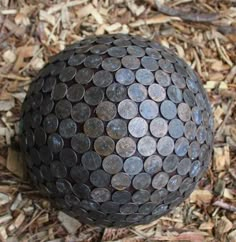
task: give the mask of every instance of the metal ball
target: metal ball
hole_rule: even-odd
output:
[[[22,136],[22,147],[30,176],[36,186],[51,199],[53,205],[85,223],[95,225],[120,227],[148,223],[162,216],[184,201],[194,189],[210,162],[213,140],[213,119],[209,102],[199,78],[189,65],[174,53],[160,44],[137,36],[118,34],[91,37],[66,47],[62,52],[50,58],[49,62],[32,81],[22,108],[23,131]]]

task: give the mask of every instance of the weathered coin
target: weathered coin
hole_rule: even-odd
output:
[[[77,102],[81,100],[83,98],[85,91],[84,87],[80,84],[74,84],[68,88],[68,91],[66,95],[67,99],[72,102]]]
[[[170,85],[171,81],[170,75],[167,73],[161,70],[157,70],[155,73],[155,78],[156,80],[161,86],[166,87]]]
[[[124,56],[121,60],[122,65],[126,68],[132,70],[138,69],[140,66],[140,61],[137,57],[129,55],[125,55],[127,56]]]
[[[166,100],[162,102],[160,106],[160,111],[163,117],[170,120],[171,119],[175,118],[177,113],[176,105],[171,101],[170,100]]]
[[[135,76],[133,71],[129,69],[123,68],[120,69],[116,72],[115,77],[116,81],[120,83],[121,84],[125,85],[129,85],[133,83],[135,79]]]
[[[167,173],[163,172],[160,172],[158,173],[154,176],[152,180],[152,184],[153,188],[157,189],[159,190],[167,185],[169,179],[169,175]]]
[[[149,156],[153,154],[156,150],[156,143],[155,139],[150,136],[146,136],[142,138],[138,141],[137,148],[139,153],[143,156]]]
[[[126,136],[127,132],[127,124],[124,120],[120,119],[114,119],[110,121],[107,125],[106,130],[109,136],[113,138],[114,139],[120,139],[125,136]]]
[[[152,175],[156,173],[161,170],[162,166],[162,160],[160,156],[156,155],[153,155],[149,157],[145,160],[144,165],[144,170],[148,173]]]
[[[153,58],[149,56],[144,56],[143,58],[142,56],[141,62],[142,66],[146,69],[152,71],[156,71],[159,67],[158,62]]]
[[[84,125],[84,131],[86,134],[87,135],[92,138],[96,138],[102,135],[104,131],[104,125],[102,121],[100,119],[96,118],[89,118],[91,119],[87,119]]]
[[[129,174],[130,175],[135,175],[139,173],[143,168],[143,163],[142,159],[136,156],[133,156],[125,160],[123,168],[125,172]]]
[[[99,70],[101,71],[96,72],[94,76],[93,77],[93,82],[96,86],[101,87],[106,87],[110,85],[112,83],[113,79],[113,74],[112,76],[111,72],[103,70]]]
[[[112,72],[117,71],[119,68],[120,70],[121,65],[121,61],[117,58],[113,57],[107,57],[109,58],[105,58],[102,62],[102,66],[104,70]]]
[[[94,170],[98,169],[101,165],[102,161],[101,157],[95,152],[93,151],[89,151],[85,153],[82,156],[81,161],[84,167],[88,170]]]
[[[106,95],[109,100],[115,102],[119,102],[125,99],[127,95],[127,89],[124,87],[125,86],[119,83],[114,83],[110,85],[109,85],[106,90]]]
[[[123,160],[117,155],[111,154],[113,155],[110,155],[104,158],[102,165],[104,170],[108,173],[113,175],[114,174],[115,174],[121,171],[123,166]]]
[[[105,188],[94,188],[91,192],[91,196],[94,201],[99,202],[104,202],[109,201],[109,200],[111,196],[111,194],[109,190]]]
[[[115,146],[115,143],[110,137],[106,136],[101,136],[97,138],[94,143],[94,148],[97,153],[103,156],[107,156],[111,154],[114,150]]]
[[[157,143],[157,151],[158,151],[160,155],[165,156],[169,155],[173,152],[174,148],[174,143],[173,139],[168,136],[163,136],[165,137],[160,138],[158,142]]]
[[[131,99],[136,102],[142,102],[145,98],[146,100],[147,94],[147,90],[143,85],[138,83],[133,83],[135,84],[130,85],[128,89],[128,94]]]
[[[69,119],[65,119],[61,121],[59,127],[59,131],[60,135],[64,138],[70,138],[74,136],[77,130],[77,126],[75,122],[71,119],[67,118]]]
[[[109,101],[104,101],[102,102],[98,105],[96,109],[96,113],[99,118],[104,121],[109,121],[113,119],[116,115],[117,114],[117,110],[115,104]]]
[[[84,97],[85,102],[90,105],[92,106],[96,106],[97,105],[102,101],[104,97],[104,93],[102,89],[99,87],[90,87],[90,88],[86,90]]]
[[[150,70],[146,69],[141,69],[137,70],[137,71],[135,75],[136,76],[136,80],[140,83],[144,85],[151,85],[154,81],[154,77],[153,73]]]
[[[157,84],[151,84],[148,89],[148,93],[151,98],[152,99],[157,102],[159,102],[163,101],[166,97],[166,92],[165,90],[161,85]]]
[[[90,116],[91,115],[91,111],[90,107],[86,104],[81,102],[82,103],[77,103],[77,104],[73,106],[71,113],[71,116],[73,120],[79,123],[85,122]]]
[[[121,117],[125,119],[131,119],[135,117],[138,113],[138,108],[137,104],[133,101],[128,99],[124,99],[126,100],[121,101],[118,106],[118,112]]]
[[[83,68],[79,70],[78,71],[75,77],[75,81],[80,84],[87,84],[92,80],[93,76],[94,73],[92,69],[88,68]]]
[[[148,125],[146,121],[143,118],[137,117],[135,118],[134,118],[129,122],[128,129],[131,135],[137,138],[143,137],[147,132],[148,130]]]
[[[100,169],[96,169],[98,170],[93,171],[90,176],[90,182],[95,186],[100,188],[107,187],[109,186],[110,180],[110,175],[104,171]]]
[[[115,188],[117,190],[124,190],[129,187],[131,183],[131,179],[130,179],[129,175],[123,172],[119,172],[121,173],[118,173],[114,175],[113,176],[111,180],[111,184],[113,188]]]
[[[146,119],[153,119],[157,117],[159,111],[158,106],[158,104],[157,103],[153,101],[148,99],[149,100],[145,100],[140,104],[139,109],[141,115]]]
[[[89,138],[83,133],[78,133],[72,137],[71,142],[71,146],[77,153],[81,154],[89,150],[90,146],[91,146],[91,142]]]
[[[179,175],[176,175],[172,176],[169,180],[169,181],[167,185],[167,190],[171,192],[176,191],[180,186],[182,181],[182,177]]]
[[[135,153],[136,149],[136,144],[134,140],[132,138],[128,137],[123,137],[125,138],[121,138],[117,143],[116,146],[116,152],[122,157],[129,157],[131,156]]]
[[[60,81],[64,82],[68,82],[72,80],[75,76],[77,71],[76,68],[75,68],[71,66],[69,67],[67,67],[63,69],[62,70],[60,73],[59,77]]]
[[[138,174],[133,178],[132,183],[133,187],[138,190],[141,190],[146,189],[150,186],[151,182],[151,180],[152,180],[150,175],[146,173],[140,173]]]
[[[178,119],[172,119],[169,123],[169,125],[168,130],[171,137],[176,138],[181,138],[179,137],[183,136],[184,130],[184,126],[182,122],[183,121],[181,121]]]
[[[178,156],[177,156],[173,154],[169,155],[164,159],[163,164],[163,170],[168,173],[171,173],[176,170],[176,169],[178,165],[179,160]]]

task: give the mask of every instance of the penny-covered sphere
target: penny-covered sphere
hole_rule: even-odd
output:
[[[186,62],[178,57],[175,53],[158,43],[136,36],[118,34],[90,37],[68,46],[58,54],[50,58],[48,63],[31,83],[22,108],[23,131],[22,136],[22,147],[30,176],[36,186],[51,199],[53,205],[85,223],[95,225],[120,227],[148,223],[166,214],[185,200],[193,190],[210,163],[213,140],[213,119],[209,102],[201,82],[196,74]]]

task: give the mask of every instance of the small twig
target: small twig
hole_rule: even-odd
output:
[[[31,79],[28,77],[23,77],[12,74],[6,74],[8,75],[0,74],[0,77],[10,79],[22,81],[27,81]]]
[[[224,209],[227,210],[234,212],[236,212],[236,207],[232,205],[226,203],[220,200],[215,202],[214,201],[213,205]]]

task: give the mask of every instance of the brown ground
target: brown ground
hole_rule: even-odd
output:
[[[55,242],[70,241],[189,241],[197,242],[210,241],[218,242],[225,241],[236,242],[236,124],[235,120],[236,100],[236,0],[183,0],[167,1],[166,5],[172,8],[188,11],[185,15],[159,5],[164,1],[145,0],[140,1],[128,0],[69,0],[65,1],[33,0],[0,0],[0,162],[0,241],[51,241]],[[23,176],[23,171],[17,145],[19,130],[20,107],[31,79],[35,74],[47,61],[49,56],[58,52],[63,49],[65,45],[92,34],[115,33],[118,32],[131,33],[158,40],[164,45],[173,49],[195,69],[201,77],[208,92],[212,105],[215,118],[215,131],[216,135],[212,166],[199,184],[199,187],[183,205],[177,208],[170,214],[148,225],[138,226],[131,229],[101,229],[83,225],[71,219],[62,221],[64,214],[53,210],[48,202],[44,199],[27,183],[13,175]],[[204,11],[207,15],[198,15]],[[67,231],[75,232],[74,236]]]

